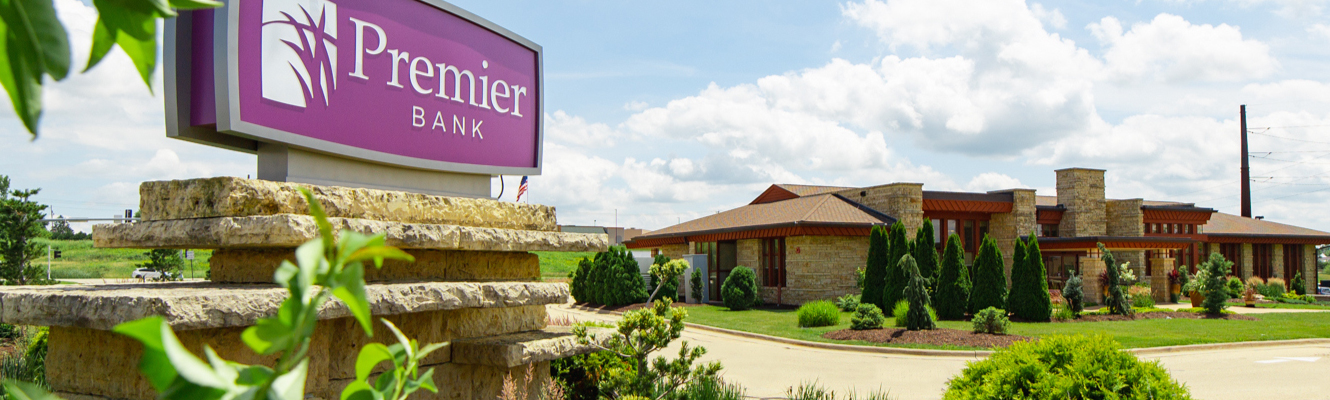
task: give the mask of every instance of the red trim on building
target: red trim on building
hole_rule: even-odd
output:
[[[1065,210],[1037,210],[1037,224],[1059,224]]]
[[[1144,223],[1174,223],[1203,225],[1209,221],[1212,213],[1208,211],[1182,211],[1174,210],[1142,209]]]
[[[791,226],[716,233],[658,238],[640,238],[623,243],[626,247],[635,249],[656,247],[674,244],[686,244],[690,242],[713,242],[735,240],[802,236],[853,236],[868,237],[871,231],[871,227],[805,226]]]
[[[965,220],[988,221],[991,219],[991,214],[980,212],[958,212],[936,211],[925,211],[924,216],[925,219],[954,220]]]
[[[1012,211],[1013,204],[1009,202],[977,201],[978,200],[952,200],[930,199],[924,198],[922,206],[923,211],[927,213],[931,211],[953,212],[996,213],[1008,213]]]
[[[1091,250],[1097,248],[1098,243],[1103,243],[1109,250],[1150,250],[1181,249],[1189,245],[1190,241],[1180,240],[1169,238],[1162,240],[1151,240],[1147,238],[1111,238],[1088,237],[1084,238],[1040,238],[1039,243],[1040,251],[1063,250]]]

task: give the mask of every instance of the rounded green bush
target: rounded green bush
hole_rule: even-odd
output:
[[[758,294],[757,279],[754,271],[744,266],[736,266],[730,273],[723,283],[721,292],[723,303],[727,308],[737,311],[750,309],[761,303]]]
[[[907,318],[910,307],[908,301],[902,300],[896,303],[893,309],[894,327],[907,327]],[[927,306],[928,313],[932,317],[934,321],[937,321],[937,314],[933,307]]]
[[[833,326],[839,324],[840,312],[838,307],[830,301],[821,300],[805,303],[797,310],[798,323],[799,327],[814,327]]]
[[[1241,279],[1235,276],[1229,276],[1226,285],[1226,290],[1230,298],[1241,298],[1245,290],[1245,285]]]
[[[974,333],[1002,334],[1006,334],[1009,328],[1010,323],[1007,316],[1007,311],[993,307],[988,307],[975,314],[972,319]]]
[[[880,309],[876,305],[869,303],[860,303],[851,319],[851,330],[858,330],[878,329],[882,328],[885,317]]]
[[[1036,398],[1041,399],[1191,399],[1187,388],[1175,380],[1155,361],[1141,361],[1133,355],[1120,350],[1120,344],[1105,336],[1072,336],[1054,335],[1045,337],[1038,341],[1022,341],[997,351],[985,360],[974,362],[949,382],[948,389],[943,398],[947,400],[970,399]]]

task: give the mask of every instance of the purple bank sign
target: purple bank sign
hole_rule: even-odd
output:
[[[436,0],[229,0],[225,8],[187,13],[167,25],[168,136],[244,151],[254,151],[269,143],[392,165],[431,170],[484,174],[539,174],[541,165],[542,113],[541,46],[452,5]]]

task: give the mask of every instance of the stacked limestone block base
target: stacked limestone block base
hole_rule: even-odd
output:
[[[388,243],[416,256],[416,263],[387,262],[382,269],[366,271],[367,290],[374,319],[385,318],[422,343],[450,343],[428,360],[440,393],[416,393],[418,399],[494,399],[509,372],[519,379],[533,365],[537,383],[547,379],[549,361],[592,350],[579,344],[565,327],[548,327],[545,306],[568,301],[567,285],[539,282],[539,261],[530,251],[604,251],[608,246],[608,236],[558,232],[553,207],[374,190],[311,186],[230,178],[145,183],[140,187],[142,222],[94,226],[94,244],[101,247],[214,249],[210,283],[132,284],[10,288],[0,289],[0,319],[8,323],[51,327],[47,365],[48,379],[56,393],[71,399],[153,399],[156,395],[135,368],[142,353],[139,343],[110,331],[116,324],[154,315],[164,316],[186,347],[200,354],[205,343],[225,358],[243,363],[271,363],[274,358],[257,356],[240,341],[239,334],[260,318],[274,314],[287,292],[271,283],[273,272],[282,260],[293,260],[295,247],[317,236],[317,228],[296,188],[310,187],[330,215],[335,228],[386,235]],[[354,362],[362,346],[372,341],[393,343],[392,335],[376,321],[374,338],[367,337],[342,303],[334,300],[323,306],[311,349],[306,392],[321,399],[336,399],[354,377]]]

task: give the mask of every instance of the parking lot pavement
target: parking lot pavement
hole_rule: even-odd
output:
[[[1330,399],[1330,381],[1326,378],[1330,370],[1330,344],[1271,347],[1258,347],[1176,353],[1141,357],[1147,360],[1158,360],[1174,377],[1188,386],[1194,398],[1213,400],[1266,399]]]

